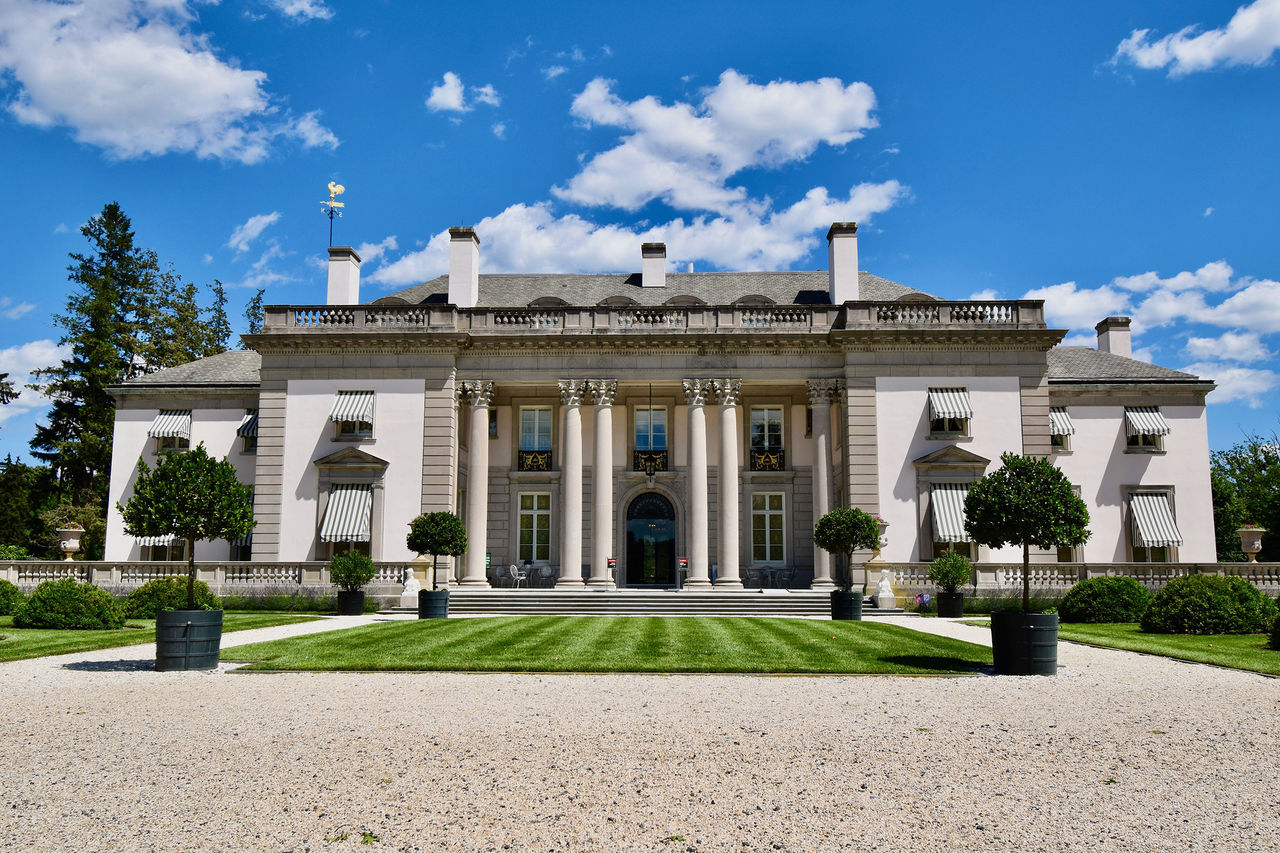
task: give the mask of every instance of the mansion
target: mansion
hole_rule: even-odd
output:
[[[947,301],[859,270],[857,225],[837,222],[829,230],[827,271],[671,273],[663,243],[642,244],[638,272],[615,274],[481,274],[480,237],[470,228],[450,228],[449,274],[368,302],[360,302],[360,256],[349,247],[330,248],[326,304],[267,307],[262,332],[244,336],[247,347],[139,377],[111,389],[117,401],[106,551],[107,561],[182,559],[183,543],[127,536],[117,505],[130,497],[140,461],[202,443],[253,485],[257,528],[243,541],[198,543],[197,560],[326,561],[336,549],[358,548],[383,561],[407,561],[408,522],[423,512],[457,511],[469,530],[469,551],[446,569],[449,581],[478,588],[496,582],[495,569],[518,563],[564,587],[740,588],[770,581],[795,588],[830,588],[838,566],[811,541],[814,522],[835,506],[857,506],[887,521],[882,557],[891,563],[928,562],[946,547],[960,549],[979,562],[1020,562],[1020,548],[988,549],[968,541],[962,516],[965,491],[1010,452],[1051,457],[1090,508],[1092,536],[1082,547],[1032,554],[1037,562],[1214,562],[1215,555],[1205,403],[1213,382],[1131,358],[1128,317],[1099,318],[1097,348],[1059,346],[1065,331],[1047,328],[1039,301]]]

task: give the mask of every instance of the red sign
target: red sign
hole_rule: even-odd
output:
[[[683,558],[678,558],[678,567],[681,569],[688,569],[689,563],[688,558]]]
[[[607,567],[611,569],[616,568],[617,564],[617,559],[614,557],[608,557],[607,560]]]

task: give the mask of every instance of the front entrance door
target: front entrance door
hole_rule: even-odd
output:
[[[669,500],[659,493],[645,493],[634,499],[628,508],[626,526],[626,558],[624,582],[627,587],[646,586],[672,587],[676,585],[675,568],[675,511]]]

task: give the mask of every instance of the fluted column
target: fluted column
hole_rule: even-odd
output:
[[[708,536],[708,477],[705,403],[711,384],[708,380],[685,379],[683,385],[688,412],[688,505],[686,538],[689,562],[685,588],[710,588]]]
[[[715,586],[719,588],[742,589],[739,571],[739,528],[740,474],[738,466],[738,435],[737,414],[741,388],[741,380],[714,380],[712,384],[719,407],[720,435],[718,530],[718,575]]]
[[[487,547],[488,463],[488,411],[493,392],[493,381],[464,381],[459,384],[459,394],[470,402],[469,460],[466,505],[466,522],[468,537],[468,546],[465,555],[464,572],[460,584],[471,587],[488,587],[485,562]]]
[[[564,458],[561,467],[562,486],[561,565],[557,588],[582,588],[582,552],[583,478],[581,404],[586,382],[579,380],[565,380],[558,383],[564,410]]]
[[[592,478],[593,493],[591,563],[591,573],[588,583],[591,587],[614,588],[615,583],[608,566],[608,557],[613,556],[614,538],[613,497],[613,454],[612,404],[618,384],[613,380],[592,380],[587,383],[588,392],[594,405],[594,454]]]
[[[812,481],[813,493],[813,518],[814,524],[831,509],[831,454],[830,415],[833,395],[837,394],[842,383],[838,380],[814,380],[808,382],[808,393],[812,411],[814,460]],[[814,574],[812,589],[831,589],[835,587],[831,570],[831,555],[815,545],[813,550],[814,556]]]

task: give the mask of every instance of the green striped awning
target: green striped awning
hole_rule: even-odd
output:
[[[1050,412],[1050,418],[1051,434],[1067,436],[1073,435],[1075,431],[1073,423],[1069,415],[1066,407],[1051,407]]]
[[[1158,407],[1125,407],[1126,430],[1128,435],[1154,435],[1163,436],[1170,434],[1170,427],[1160,412]]]
[[[972,484],[966,483],[938,483],[931,486],[931,498],[934,541],[947,542],[967,542],[971,540],[965,529],[964,501]]]
[[[178,437],[190,440],[191,416],[191,410],[161,410],[149,429],[148,435],[153,438],[167,438]]]
[[[1137,543],[1140,547],[1159,547],[1180,546],[1183,540],[1174,520],[1167,493],[1136,493],[1131,496],[1130,503],[1134,524]]]
[[[973,412],[967,389],[962,387],[956,388],[928,388],[931,415],[932,419],[949,418],[973,418]]]
[[[329,500],[321,527],[320,538],[322,542],[366,542],[371,540],[371,522],[373,499],[371,485],[342,484],[331,487]]]
[[[374,391],[339,391],[329,415],[329,419],[334,422],[358,422],[373,423]]]
[[[241,437],[256,437],[258,429],[258,410],[254,409],[246,412],[237,428],[237,435]]]

